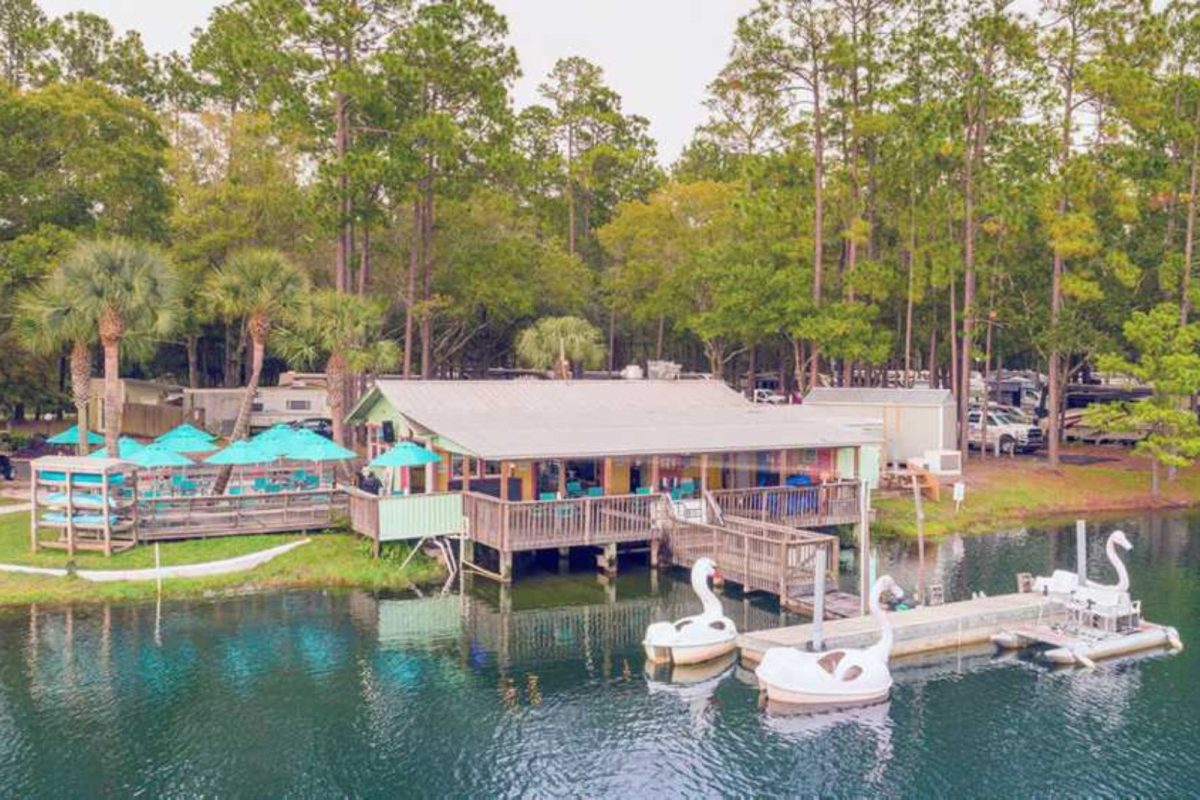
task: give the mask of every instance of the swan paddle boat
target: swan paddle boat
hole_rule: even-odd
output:
[[[733,621],[725,616],[720,602],[709,585],[709,579],[718,575],[712,559],[700,558],[694,565],[691,572],[691,585],[702,605],[702,614],[680,619],[673,623],[665,622],[654,623],[647,628],[643,643],[647,659],[653,663],[671,663],[677,665],[693,665],[719,658],[733,651],[736,645],[737,629]]]
[[[1049,578],[1039,577],[1034,581],[1034,591],[1065,604],[1068,614],[1068,625],[1065,630],[1042,626],[1001,631],[991,637],[993,643],[1003,649],[1019,649],[1038,643],[1054,645],[1040,654],[1043,659],[1053,664],[1094,667],[1097,660],[1165,647],[1177,651],[1183,646],[1177,630],[1172,627],[1147,622],[1141,618],[1141,603],[1131,599],[1129,574],[1116,548],[1132,551],[1132,544],[1122,530],[1111,532],[1104,550],[1117,576],[1116,584],[1106,585],[1087,580],[1081,583],[1075,574],[1057,569]]]
[[[898,599],[903,597],[903,591],[890,576],[884,575],[874,582],[870,597],[870,613],[881,628],[881,637],[875,645],[862,649],[843,649],[812,653],[789,647],[770,648],[765,654],[756,671],[760,687],[765,691],[768,703],[817,707],[842,707],[875,703],[887,699],[893,682],[888,665],[893,643],[892,625],[881,607],[881,597],[886,591]]]

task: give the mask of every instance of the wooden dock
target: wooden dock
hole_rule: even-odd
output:
[[[889,613],[893,625],[895,641],[892,655],[901,656],[952,648],[989,641],[992,635],[1004,629],[1028,623],[1044,622],[1064,617],[1063,606],[1037,594],[1022,593],[1001,595]],[[738,643],[743,660],[758,662],[767,649],[781,645],[807,649],[813,634],[813,624],[805,624],[741,634]],[[879,628],[870,616],[826,621],[823,626],[825,649],[860,648],[874,643],[879,635]]]

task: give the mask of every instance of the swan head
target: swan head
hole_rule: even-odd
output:
[[[1115,530],[1110,536],[1110,541],[1127,551],[1132,550],[1132,544],[1128,539],[1125,533],[1120,530]]]
[[[903,599],[905,595],[903,588],[889,575],[884,575],[877,579],[875,585],[876,590],[881,594],[887,593],[897,600]]]
[[[716,564],[712,559],[705,557],[697,560],[693,566],[692,571],[693,578],[699,578],[705,581],[715,577],[717,574]]]

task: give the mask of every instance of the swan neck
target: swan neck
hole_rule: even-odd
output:
[[[869,600],[869,607],[872,618],[879,624],[881,631],[880,640],[873,646],[869,650],[882,660],[887,661],[893,646],[893,631],[889,617],[884,612],[881,605],[882,583],[878,580],[873,587]]]
[[[1127,569],[1117,552],[1115,541],[1110,537],[1106,546],[1106,553],[1110,562],[1117,573],[1118,579],[1115,589],[1122,592],[1127,591],[1129,587],[1129,578]]]
[[[723,616],[723,609],[719,600],[708,584],[707,577],[699,573],[695,573],[692,578],[692,586],[695,593],[701,601],[704,616]]]

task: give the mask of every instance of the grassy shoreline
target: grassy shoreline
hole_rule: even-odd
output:
[[[1027,459],[970,460],[964,476],[967,487],[964,507],[956,514],[950,488],[944,485],[940,502],[925,501],[925,534],[930,537],[991,531],[1004,524],[1065,521],[1081,516],[1090,517],[1184,509],[1200,505],[1200,467],[1180,471],[1174,483],[1163,480],[1160,497],[1151,496],[1148,470],[1144,461],[1119,453],[1115,459],[1109,451],[1105,461],[1088,464],[1064,464],[1054,471],[1046,463]],[[911,494],[875,500],[877,516],[871,531],[877,536],[916,537],[916,520]]]
[[[221,576],[190,579],[165,579],[161,596],[170,599],[204,598],[294,588],[361,588],[371,590],[403,590],[440,581],[443,575],[440,565],[420,554],[402,570],[394,558],[371,559],[369,543],[345,533],[333,532],[308,536],[312,541],[250,571]],[[156,599],[158,590],[154,581],[96,583],[77,578],[0,572],[0,606],[39,603],[139,602]],[[206,539],[162,544],[162,564],[166,566],[216,561],[261,550],[307,537],[283,534]],[[29,513],[0,516],[0,563],[64,568],[69,560],[63,551],[29,552]],[[96,553],[78,554],[74,560],[77,569],[135,569],[154,566],[153,547],[140,547],[108,558]]]

